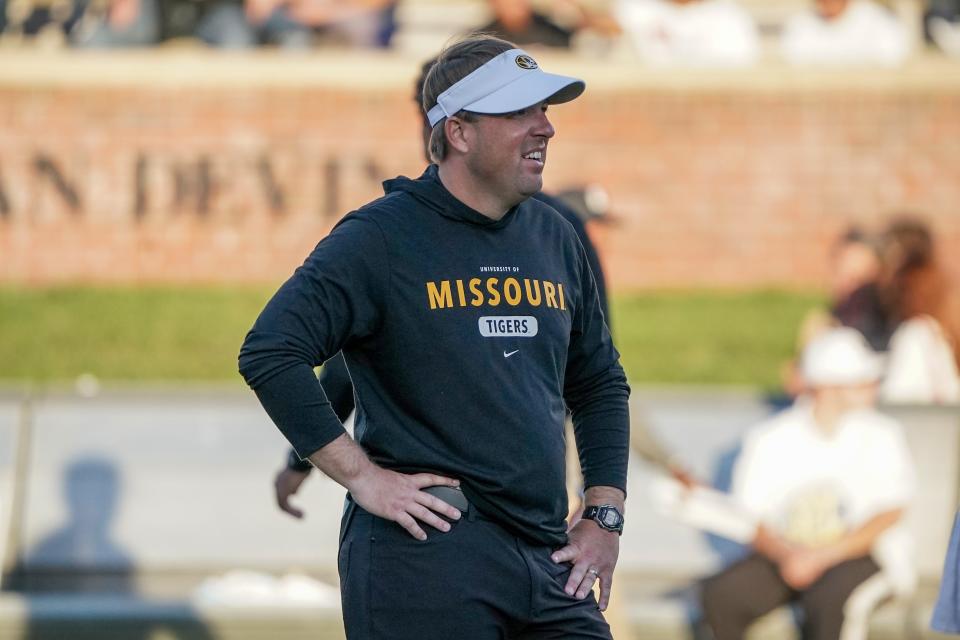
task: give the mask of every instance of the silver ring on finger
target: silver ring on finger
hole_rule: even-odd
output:
[[[597,579],[599,576],[598,570],[592,567],[588,569],[587,573],[593,575],[594,579]]]

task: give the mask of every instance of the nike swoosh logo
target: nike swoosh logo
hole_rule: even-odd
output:
[[[504,358],[508,358],[515,354],[519,352],[519,350],[515,350],[510,352],[504,351],[503,354]]]

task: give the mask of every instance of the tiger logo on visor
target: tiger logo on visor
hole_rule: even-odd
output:
[[[533,58],[528,55],[518,55],[515,59],[516,65],[523,69],[530,70],[538,69],[538,64]]]

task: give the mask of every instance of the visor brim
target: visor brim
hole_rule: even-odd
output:
[[[522,76],[472,104],[463,106],[464,110],[476,113],[492,115],[511,113],[544,102],[551,104],[560,104],[574,100],[584,92],[585,84],[581,79],[540,72]]]

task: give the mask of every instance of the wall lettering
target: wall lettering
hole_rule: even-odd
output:
[[[96,166],[96,157],[84,157],[71,148],[68,155],[37,151],[22,161],[0,157],[0,224],[41,219],[54,221],[65,214],[78,220],[110,215],[114,220],[118,201],[124,203],[120,209],[131,225],[151,220],[188,216],[200,220],[237,221],[246,217],[265,216],[278,220],[294,216],[307,216],[333,223],[354,207],[381,195],[380,183],[390,176],[371,154],[308,153],[297,149],[269,148],[238,155],[219,150],[185,155],[143,150],[132,156],[130,168],[116,176],[117,168]],[[66,156],[72,161],[68,165],[84,167],[82,175],[66,171]],[[36,198],[41,193],[52,193],[53,199]],[[347,192],[358,201],[347,201]]]

